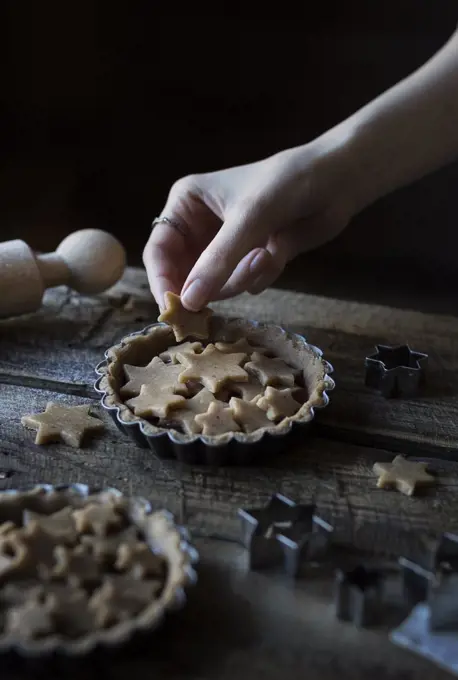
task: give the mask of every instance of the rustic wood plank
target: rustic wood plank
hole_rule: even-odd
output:
[[[376,338],[381,334],[396,342],[402,334],[409,342],[419,336],[428,338],[437,343],[439,338],[445,343],[457,343],[452,336],[458,332],[458,318],[454,316],[427,313],[406,309],[349,301],[314,295],[288,290],[270,288],[259,295],[253,296],[246,294],[231,299],[213,303],[213,307],[230,316],[237,316],[243,310],[245,317],[253,316],[261,322],[280,323],[291,328],[304,326],[326,330],[340,330],[346,333],[354,333]],[[137,268],[129,268],[120,282],[104,294],[103,298],[118,300],[127,294],[132,300],[145,303],[152,302],[144,270]]]
[[[243,316],[280,324],[305,335],[309,341],[319,346],[334,366],[337,388],[331,396],[331,405],[319,414],[320,431],[325,437],[404,452],[421,452],[450,457],[458,452],[458,373],[457,362],[458,318],[339,301],[272,289],[256,297],[246,295],[213,305],[217,310],[230,316]],[[91,395],[95,365],[102,359],[104,350],[123,336],[154,321],[158,313],[149,292],[144,271],[129,269],[121,282],[105,295],[94,298],[79,297],[61,288],[49,292],[43,309],[37,314],[0,322],[0,382],[29,385],[71,394]],[[408,341],[416,349],[429,353],[428,385],[421,397],[414,400],[386,400],[364,386],[364,357],[373,351],[374,342],[398,343]]]
[[[110,327],[110,320],[117,312],[124,329],[138,330],[157,319],[157,312],[149,296],[147,312],[138,299],[134,310],[130,304],[130,297],[126,292],[98,297],[84,297],[68,291],[64,286],[48,291],[41,309],[37,313],[0,321],[0,382],[23,384],[24,380],[35,381],[40,387],[40,381],[53,381],[60,384],[55,386],[49,385],[52,389],[67,391],[70,385],[75,392],[87,393],[95,380],[94,367],[102,358],[106,346],[100,338],[101,328]],[[116,320],[112,326],[116,335]]]
[[[458,318],[336,300],[271,289],[256,297],[245,295],[213,305],[216,310],[233,317],[242,316],[269,323],[277,323],[293,331],[303,333],[310,342],[320,347],[334,367],[337,389],[331,394],[331,406],[319,414],[320,432],[325,436],[366,445],[375,445],[399,452],[420,452],[442,456],[458,455]],[[364,386],[364,358],[373,352],[375,343],[399,344],[409,342],[412,347],[429,354],[428,380],[426,388],[418,398],[407,400],[387,400]],[[106,346],[130,329],[129,313],[122,307],[111,318],[109,324],[99,329]],[[144,306],[144,273],[138,270],[131,270],[129,283],[131,319],[135,314],[137,298]],[[136,298],[135,288],[143,292]]]
[[[331,406],[320,414],[321,433],[359,443],[385,446],[394,451],[409,452],[422,451],[442,455],[458,452],[458,366],[457,359],[458,337],[458,319],[449,317],[355,303],[348,303],[283,291],[270,290],[257,297],[242,296],[238,299],[218,303],[218,309],[230,316],[236,316],[240,313],[268,323],[278,323],[293,331],[303,333],[311,343],[319,346],[334,367],[337,388],[331,396]],[[387,400],[364,386],[364,358],[374,352],[374,343],[399,344],[408,342],[413,348],[429,354],[428,379],[426,388],[417,399]]]
[[[39,447],[33,444],[34,435],[22,427],[20,419],[25,413],[42,411],[49,399],[75,404],[83,400],[34,389],[4,385],[0,405],[0,468],[10,475],[0,482],[0,488],[10,488],[39,482],[54,483],[82,482],[97,486],[113,485],[123,491],[144,495],[156,504],[167,507],[199,534],[211,535],[230,540],[238,540],[239,524],[236,512],[239,507],[263,505],[273,492],[281,492],[298,501],[307,502],[315,501],[320,513],[335,525],[339,540],[352,543],[364,550],[380,550],[394,553],[418,550],[423,535],[437,535],[443,530],[458,531],[458,463],[436,461],[432,466],[438,476],[438,484],[423,497],[408,498],[396,492],[377,490],[371,467],[376,460],[390,460],[393,455],[386,451],[333,442],[310,436],[301,447],[285,454],[265,461],[261,467],[229,467],[218,469],[185,466],[174,462],[162,462],[150,451],[137,447],[121,434],[103,413],[107,425],[106,434],[90,442],[87,448],[76,450],[58,445]]]

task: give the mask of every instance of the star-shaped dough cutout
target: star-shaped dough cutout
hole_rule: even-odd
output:
[[[120,532],[107,537],[102,538],[94,535],[85,535],[81,536],[81,542],[91,550],[93,558],[97,563],[106,567],[110,567],[114,565],[119,547],[122,545],[130,545],[138,542],[138,532],[136,527],[132,526]]]
[[[89,602],[89,607],[93,611],[98,627],[104,628],[122,621],[127,620],[138,614],[151,603],[162,586],[162,580],[142,580],[127,576],[108,576],[102,586],[94,592]]]
[[[141,389],[143,385],[147,385],[152,386],[154,390],[170,390],[176,393],[187,394],[186,386],[179,382],[179,376],[182,371],[181,366],[177,366],[165,363],[156,355],[147,366],[142,367],[125,364],[124,369],[127,381],[121,388],[120,393],[122,397],[134,397],[140,394]]]
[[[274,385],[283,385],[289,387],[293,387],[295,383],[295,374],[299,373],[280,358],[269,358],[262,355],[257,352],[254,352],[249,362],[244,367],[248,373],[255,375],[263,386]]]
[[[88,533],[103,537],[107,536],[111,531],[120,529],[124,523],[124,518],[117,512],[115,507],[108,503],[98,503],[92,502],[80,509],[74,511],[74,518],[77,529],[80,534],[84,534]]]
[[[80,447],[86,434],[102,431],[105,424],[100,420],[90,415],[90,405],[67,406],[49,401],[43,413],[27,415],[21,418],[21,422],[24,426],[37,431],[35,444],[40,445],[61,441],[65,444],[74,448]]]
[[[118,571],[129,571],[132,576],[141,579],[151,577],[164,577],[165,566],[163,558],[153,552],[145,542],[138,542],[135,544],[123,544],[119,546],[115,567]]]
[[[374,464],[373,469],[374,473],[379,476],[377,484],[377,488],[396,488],[402,493],[409,496],[413,495],[417,486],[431,485],[434,481],[434,477],[427,472],[427,463],[407,461],[401,454],[395,457],[391,463],[383,463],[379,462]]]
[[[24,564],[23,569],[28,571],[43,567],[46,568],[52,565],[54,561],[54,549],[60,542],[60,538],[47,531],[38,521],[32,520],[25,526],[17,531],[16,538],[26,548],[27,559]]]
[[[294,399],[293,394],[294,392],[291,388],[279,389],[269,386],[267,386],[264,395],[259,398],[256,402],[257,406],[265,411],[268,419],[274,421],[294,415],[299,410],[300,404]]]
[[[182,304],[179,296],[171,292],[166,292],[164,296],[165,305],[165,309],[158,318],[158,322],[164,322],[171,326],[177,342],[182,342],[189,336],[201,339],[205,339],[209,337],[209,326],[210,318],[213,313],[211,309],[205,308],[197,312],[191,312],[185,309]]]
[[[171,388],[164,388],[160,389],[156,386],[151,384],[146,384],[141,387],[140,394],[132,399],[128,400],[125,404],[138,416],[144,418],[154,417],[161,418],[166,418],[170,411],[177,408],[185,403],[185,398],[181,395],[176,394]]]
[[[202,351],[203,347],[201,342],[186,341],[186,342],[181,343],[170,347],[159,355],[160,359],[166,362],[171,362],[169,363],[175,364],[179,363],[176,357],[177,353],[199,353]]]
[[[226,383],[231,381],[247,382],[249,378],[248,374],[240,365],[246,358],[246,353],[239,353],[227,354],[219,351],[213,344],[209,344],[201,354],[191,355],[193,354],[181,353],[177,354],[177,359],[186,369],[179,375],[179,380],[184,383],[190,380],[198,380],[213,394],[220,390]]]
[[[246,354],[250,356],[253,352],[257,352],[263,355],[267,350],[265,348],[258,346],[252,346],[246,338],[241,338],[233,342],[215,342],[215,345],[218,350],[224,353],[236,353],[241,352]]]
[[[195,396],[190,399],[185,400],[185,402],[171,414],[171,424],[175,423],[181,426],[185,433],[190,435],[200,433],[201,429],[195,420],[196,415],[206,413],[210,404],[215,401],[215,396],[206,388],[202,388]]]
[[[240,431],[240,426],[234,419],[232,411],[225,403],[218,401],[213,401],[210,405],[206,413],[198,415],[195,418],[197,424],[201,429],[203,436],[215,436],[225,434],[229,432],[233,432]]]
[[[245,432],[250,433],[259,429],[267,427],[272,427],[271,421],[267,418],[266,413],[255,404],[232,396],[230,400],[229,405],[233,413],[233,417],[239,424]]]
[[[75,525],[73,514],[73,507],[67,506],[62,509],[50,515],[45,515],[26,510],[24,512],[24,521],[25,527],[32,522],[36,522],[49,534],[54,537],[56,541],[71,545],[77,542],[77,531]]]

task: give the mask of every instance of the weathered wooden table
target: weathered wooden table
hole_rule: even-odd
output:
[[[388,640],[386,627],[362,631],[335,621],[330,580],[315,577],[290,584],[280,577],[246,572],[244,550],[236,543],[239,536],[238,508],[263,505],[273,492],[281,492],[299,502],[316,501],[320,514],[334,525],[338,538],[368,552],[390,555],[415,554],[424,536],[458,528],[458,319],[328,299],[272,289],[257,297],[244,296],[214,306],[228,316],[244,316],[278,324],[301,333],[322,350],[335,369],[336,390],[331,393],[331,405],[318,414],[316,426],[300,447],[257,467],[216,469],[187,467],[170,461],[161,462],[150,451],[139,449],[122,436],[106,417],[106,434],[79,451],[60,445],[34,446],[32,433],[21,427],[20,418],[24,414],[43,410],[49,399],[71,404],[93,403],[97,412],[97,396],[93,389],[94,367],[103,357],[104,350],[126,334],[154,322],[158,311],[150,296],[144,273],[130,268],[115,289],[97,298],[82,298],[63,288],[48,292],[42,310],[35,315],[0,322],[0,490],[38,483],[82,482],[98,486],[109,485],[150,498],[155,504],[172,509],[179,521],[189,526],[201,555],[200,578],[184,611],[171,617],[156,636],[150,652],[103,668],[102,677],[117,679],[131,677],[136,671],[157,678],[192,678],[222,680],[237,675],[243,679],[316,678],[409,678],[434,680],[448,676],[425,661],[395,647]],[[429,353],[428,383],[422,396],[415,400],[386,400],[364,386],[364,358],[377,343],[409,342],[413,349]],[[396,451],[431,458],[438,483],[423,496],[408,498],[396,492],[376,489],[372,466],[375,461],[391,461]]]

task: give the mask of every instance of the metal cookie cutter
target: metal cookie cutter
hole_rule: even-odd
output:
[[[416,605],[402,624],[390,634],[391,640],[396,644],[412,651],[434,662],[454,674],[458,676],[458,536],[454,534],[442,534],[433,556],[431,570],[416,565],[417,583],[419,590]]]
[[[401,570],[402,588],[403,598],[410,609],[419,603],[424,602],[428,599],[431,587],[435,578],[435,573],[434,569],[417,563],[404,557],[400,557],[398,561]]]
[[[424,603],[416,606],[405,621],[396,629],[391,632],[390,639],[397,645],[414,652],[436,664],[456,676],[458,675],[458,634],[454,631],[431,631],[429,624],[430,613],[428,606]]]
[[[268,503],[263,509],[240,509],[238,513],[242,522],[242,543],[249,551],[249,568],[253,570],[282,566],[285,572],[292,577],[297,577],[302,561],[306,559],[314,559],[325,552],[333,529],[331,525],[315,514],[315,504],[304,505],[298,504],[280,494],[274,494]]]
[[[310,506],[308,514],[308,522],[299,519],[289,528],[284,529],[279,532],[276,537],[277,541],[281,544],[283,549],[284,567],[286,573],[293,578],[297,577],[303,563],[317,562],[321,559],[325,559],[330,545],[330,540],[333,528],[330,524],[314,513],[314,506]]]
[[[365,627],[372,624],[377,618],[381,607],[384,581],[382,571],[374,569],[369,569],[361,564],[348,571],[339,568],[336,573],[335,596],[336,615],[339,620],[350,621],[358,627]]]
[[[425,370],[428,359],[427,354],[412,351],[408,344],[396,346],[376,345],[377,352],[365,358],[366,375],[365,380],[366,386],[379,390],[385,398],[400,397],[412,397],[417,394],[425,379]]]
[[[433,631],[458,631],[458,534],[445,533],[441,536],[434,555],[435,579],[429,591],[429,628]]]
[[[429,629],[432,631],[453,631],[458,632],[458,573],[441,572],[437,574],[435,581],[430,588],[428,603],[429,607]]]

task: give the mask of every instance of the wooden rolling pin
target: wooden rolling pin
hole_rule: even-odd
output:
[[[14,240],[0,243],[0,317],[9,317],[33,312],[39,309],[46,289],[61,285],[65,285],[82,294],[89,295],[101,293],[115,284],[122,277],[126,264],[126,253],[120,242],[109,233],[95,229],[84,229],[71,234],[62,241],[55,252],[38,255],[22,240]]]

